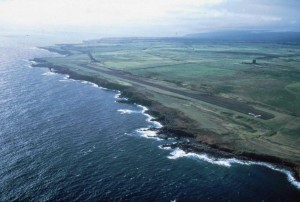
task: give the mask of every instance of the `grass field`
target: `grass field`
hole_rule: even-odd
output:
[[[165,124],[169,127],[179,128],[196,135],[196,140],[212,144],[217,144],[225,148],[274,156],[300,163],[300,44],[228,42],[221,43],[202,41],[194,39],[175,38],[157,39],[130,38],[124,39],[106,39],[90,41],[81,44],[65,45],[59,45],[47,48],[54,51],[67,54],[67,57],[51,58],[44,58],[47,62],[68,68],[81,74],[104,78],[122,85],[131,86],[149,99],[177,112],[176,114],[165,114],[171,121]],[[252,113],[248,114],[222,103],[226,98],[231,105],[247,106],[265,113],[272,114],[272,118],[262,119]],[[199,95],[213,96],[218,102],[207,101],[190,95]],[[178,114],[188,119],[178,118]],[[251,63],[256,58],[256,64]]]

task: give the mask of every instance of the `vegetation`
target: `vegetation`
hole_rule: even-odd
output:
[[[81,44],[67,45],[60,45],[45,48],[50,50],[66,54],[66,57],[48,58],[42,58],[49,64],[64,67],[83,75],[92,76],[125,86],[133,88],[135,93],[147,98],[152,103],[151,110],[163,120],[166,127],[183,131],[194,135],[197,141],[242,152],[248,152],[273,156],[295,162],[300,166],[300,44],[284,43],[213,42],[187,38],[171,38],[155,39],[133,38],[123,39],[107,39],[88,41]],[[256,58],[256,63],[251,62]]]

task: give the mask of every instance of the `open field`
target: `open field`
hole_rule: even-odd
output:
[[[124,91],[123,95],[132,96],[132,92],[144,99],[151,110],[164,124],[166,128],[182,131],[193,135],[198,142],[204,143],[240,152],[246,152],[277,157],[300,165],[300,44],[228,42],[219,43],[189,39],[180,38],[154,39],[129,38],[125,39],[107,39],[88,41],[81,44],[68,45],[64,44],[45,48],[67,55],[66,57],[52,58],[42,58],[44,65],[51,67],[62,67],[82,75],[98,78],[121,86],[131,91]],[[256,59],[256,64],[252,63],[252,59]]]

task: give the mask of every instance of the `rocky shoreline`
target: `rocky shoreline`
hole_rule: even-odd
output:
[[[173,144],[168,144],[161,146],[164,147],[178,148],[187,153],[191,152],[196,154],[205,153],[217,158],[235,158],[240,160],[258,162],[262,162],[274,164],[280,168],[284,168],[289,170],[293,173],[296,180],[300,182],[300,165],[277,157],[246,152],[236,150],[209,143],[209,141],[201,140],[202,141],[196,140],[195,135],[186,128],[182,127],[178,127],[175,125],[169,123],[173,122],[172,118],[174,115],[178,115],[180,121],[193,121],[179,114],[174,110],[168,108],[148,98],[143,94],[136,91],[133,87],[129,87],[107,81],[107,80],[97,77],[83,75],[64,67],[51,64],[42,59],[36,58],[32,60],[36,63],[31,66],[38,67],[45,67],[56,73],[65,74],[69,75],[69,79],[82,80],[94,83],[102,87],[115,90],[119,90],[121,93],[120,97],[125,97],[129,100],[120,100],[120,102],[133,103],[145,106],[149,109],[146,113],[150,114],[152,116],[156,117],[155,121],[159,121],[164,126],[158,130],[158,137],[163,139],[174,138],[178,141]],[[209,131],[203,131],[203,133],[213,133]],[[168,114],[172,114],[173,116],[168,116]]]

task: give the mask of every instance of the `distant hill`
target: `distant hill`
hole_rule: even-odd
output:
[[[264,42],[262,41],[269,42],[273,41],[294,42],[300,42],[300,32],[264,32],[244,31],[225,31],[221,32],[217,32],[201,33],[189,34],[183,37],[188,38],[202,39],[209,40],[217,40],[236,41],[241,41]]]

